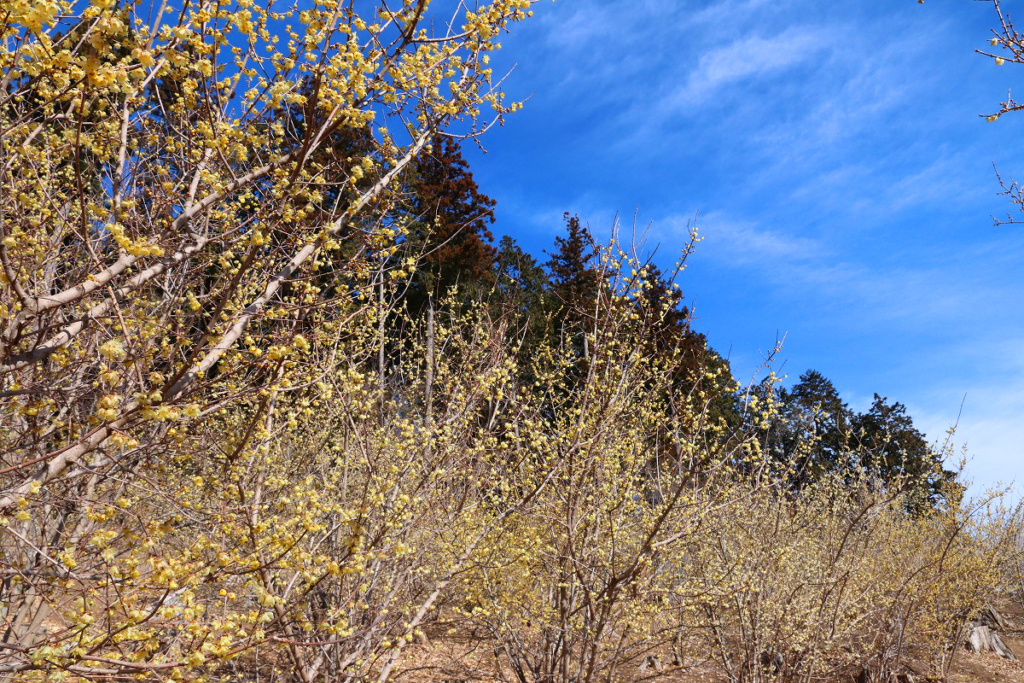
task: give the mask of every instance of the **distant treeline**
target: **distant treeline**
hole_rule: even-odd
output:
[[[603,284],[599,244],[582,218],[566,212],[550,247],[540,258],[522,249],[510,235],[503,236],[495,247],[491,227],[495,222],[496,202],[479,188],[456,138],[438,135],[429,152],[411,164],[395,200],[407,234],[395,258],[417,261],[403,297],[405,314],[422,319],[429,308],[451,305],[483,304],[518,328],[523,350],[534,350],[542,343],[568,348],[579,357],[576,373],[586,369],[588,336],[594,333],[597,291]],[[754,413],[747,404],[751,395],[775,404],[769,421],[757,415],[763,447],[778,464],[779,479],[796,490],[826,474],[849,469],[868,469],[885,480],[914,486],[916,505],[934,506],[959,489],[953,484],[956,474],[943,466],[943,455],[915,426],[904,405],[875,393],[871,407],[862,414],[847,407],[833,383],[815,369],[804,372],[790,389],[770,380],[751,388],[737,382],[726,359],[709,346],[705,335],[693,328],[691,312],[674,277],[649,261],[643,270],[635,299],[647,305],[667,300],[672,306],[646,328],[651,350],[682,348],[686,361],[677,373],[680,394],[694,387],[695,373],[717,368],[715,413],[738,431],[751,426]]]

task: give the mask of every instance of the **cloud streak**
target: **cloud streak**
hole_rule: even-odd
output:
[[[968,392],[962,433],[979,452],[979,480],[1024,478],[1024,462],[1001,461],[998,452],[1020,456],[1022,402],[1012,384],[1024,385],[1024,373],[1007,365],[1003,340],[1024,340],[1024,318],[1014,314],[1024,287],[1024,231],[993,230],[989,216],[1004,213],[990,165],[994,161],[1011,173],[1024,156],[1016,119],[986,124],[976,116],[1004,97],[1008,74],[972,54],[987,38],[988,16],[982,3],[920,6],[900,3],[884,12],[860,3],[822,4],[816,0],[738,1],[577,0],[538,7],[541,20],[506,51],[522,60],[515,78],[537,90],[526,111],[508,122],[509,139],[482,163],[504,159],[515,166],[495,166],[484,189],[499,201],[499,230],[529,237],[525,245],[535,252],[549,247],[565,210],[576,211],[602,235],[616,214],[629,218],[637,205],[651,221],[650,246],[660,241],[659,258],[671,263],[686,235],[685,224],[700,210],[701,242],[682,285],[700,298],[700,326],[716,346],[757,363],[757,350],[770,346],[776,330],[789,333],[785,355],[792,376],[814,366],[850,396],[870,396],[875,390],[920,412],[932,437],[939,436]]]
[[[791,27],[776,35],[749,35],[735,41],[726,46],[708,51],[701,55],[694,70],[689,75],[684,86],[671,100],[671,107],[676,110],[681,110],[704,103],[714,95],[724,89],[755,78],[762,83],[767,79],[778,77],[785,72],[815,59],[818,54],[828,47],[827,35],[822,29],[801,26]]]

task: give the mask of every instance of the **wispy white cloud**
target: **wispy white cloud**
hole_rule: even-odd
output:
[[[762,95],[735,109],[722,124],[720,134],[746,124],[752,131],[745,139],[744,153],[758,163],[749,180],[760,185],[777,184],[780,179],[790,178],[798,168],[802,176],[796,192],[806,186],[827,188],[830,180],[848,207],[851,202],[850,188],[870,191],[879,182],[889,182],[877,172],[880,165],[905,155],[918,139],[930,138],[929,124],[917,117],[934,76],[924,75],[911,79],[907,75],[916,71],[912,65],[927,59],[934,47],[925,36],[909,33],[896,42],[885,36],[840,24],[813,29],[808,38],[824,43],[812,54],[813,68],[805,68],[799,76],[785,78],[777,96]]]
[[[985,325],[1005,316],[1007,301],[1014,299],[1015,283],[999,281],[998,276],[965,265],[987,259],[1001,272],[1007,253],[1015,253],[1024,243],[1024,236],[1007,236],[997,245],[973,245],[955,253],[945,249],[894,252],[891,245],[877,244],[860,253],[844,250],[827,230],[812,235],[796,216],[790,223],[771,224],[725,212],[713,212],[699,218],[703,240],[698,247],[697,258],[742,276],[752,289],[768,292],[791,307],[816,310],[821,324],[840,322],[842,326],[882,324],[905,331],[921,332],[943,324],[949,332],[976,324]],[[676,245],[686,236],[687,215],[670,214],[653,221],[652,240]]]
[[[770,347],[776,329],[791,332],[785,353],[793,376],[812,366],[835,378],[843,393],[867,407],[873,390],[903,402],[932,438],[939,437],[955,416],[964,392],[968,395],[959,435],[977,456],[971,469],[979,481],[1024,477],[1024,395],[1024,359],[1016,366],[1001,339],[1024,341],[1020,317],[1013,312],[1023,284],[1019,263],[1024,233],[992,231],[987,216],[1003,210],[988,160],[1008,167],[1021,157],[1021,145],[1003,131],[1021,120],[984,125],[974,115],[1005,94],[1004,69],[994,77],[972,63],[980,7],[903,5],[880,14],[857,3],[824,4],[809,0],[576,0],[539,7],[543,30],[524,48],[539,58],[527,80],[537,91],[532,128],[547,137],[515,141],[518,155],[539,178],[529,193],[523,180],[516,217],[545,248],[560,228],[562,210],[578,211],[600,235],[618,210],[629,220],[635,204],[652,216],[649,245],[660,242],[659,260],[671,261],[698,206],[703,237],[682,286],[697,297],[701,328],[724,353],[732,346],[741,375],[758,362],[757,350]]]
[[[669,102],[670,107],[677,110],[701,104],[719,91],[748,79],[762,79],[780,74],[796,66],[813,60],[819,52],[828,48],[830,43],[828,33],[818,27],[797,26],[790,27],[775,35],[748,35],[738,39],[725,46],[710,50],[702,54],[680,90],[676,92]]]
[[[933,205],[940,202],[947,206],[953,203],[963,204],[978,199],[979,195],[992,196],[996,187],[996,178],[984,162],[981,150],[963,148],[954,152],[942,151],[926,165],[917,169],[912,169],[903,177],[888,184],[882,205],[892,212],[908,207]],[[988,176],[991,186],[985,187],[984,180]]]
[[[942,443],[948,429],[956,425],[953,441],[958,456],[963,448],[967,458],[966,473],[976,494],[1001,485],[1014,485],[1013,497],[1019,500],[1024,489],[1024,422],[1019,418],[1024,412],[1024,375],[1009,373],[1003,377],[990,383],[976,383],[955,392],[938,386],[932,397],[921,396],[908,404],[908,412],[914,416],[915,424],[934,442]]]
[[[592,3],[585,3],[575,8],[568,16],[561,17],[556,21],[547,20],[548,29],[544,41],[552,48],[565,52],[581,51],[607,42],[608,38],[614,35],[623,28],[623,21],[632,22],[635,14],[630,13],[625,15],[620,11],[614,11],[611,6]]]
[[[773,230],[750,220],[739,219],[722,212],[714,212],[699,217],[696,221],[703,240],[697,250],[701,258],[736,267],[745,267],[755,264],[776,264],[784,267],[814,259],[822,259],[829,251],[822,242],[781,230]],[[695,219],[693,215],[672,214],[652,221],[651,237],[668,243],[678,243],[688,235],[690,225]]]
[[[782,0],[746,0],[739,2],[732,0],[719,0],[715,2],[707,3],[701,8],[692,8],[686,18],[686,26],[714,27],[729,23],[735,26],[754,17],[761,8],[772,7],[777,11],[787,4],[793,4]]]

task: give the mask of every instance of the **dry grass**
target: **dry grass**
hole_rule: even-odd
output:
[[[429,638],[418,642],[408,650],[407,664],[395,679],[409,683],[500,683],[516,680],[512,674],[495,655],[494,642],[481,633],[457,630],[449,635],[442,629],[434,628]],[[673,654],[666,648],[656,654],[663,668],[658,672],[642,661],[621,669],[622,683],[639,683],[647,681],[658,681],[666,683],[724,683],[727,679],[710,660],[685,662],[680,666],[673,665]],[[992,653],[975,654],[961,649],[947,679],[948,683],[1024,683],[1024,660],[1008,661]],[[1024,606],[1014,601],[1003,601],[998,607],[1009,628],[999,634],[1008,647],[1019,657],[1024,657]],[[914,676],[916,682],[929,681],[926,676]],[[926,663],[921,663],[919,670],[927,670]],[[854,676],[840,681],[855,681]]]

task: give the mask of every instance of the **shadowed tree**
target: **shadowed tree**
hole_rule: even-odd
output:
[[[649,264],[644,271],[645,276],[640,298],[643,308],[651,317],[645,336],[651,352],[666,355],[678,350],[682,358],[674,372],[675,377],[674,390],[678,393],[688,393],[698,385],[715,397],[711,404],[714,418],[726,418],[727,422],[735,426],[739,420],[732,388],[733,379],[728,362],[709,346],[707,337],[692,327],[692,311],[683,304],[684,294],[655,264]]]
[[[555,238],[555,248],[546,265],[549,273],[551,298],[558,311],[556,316],[560,324],[559,334],[561,343],[576,347],[579,356],[586,359],[588,355],[586,335],[592,327],[595,303],[601,281],[601,274],[595,267],[597,262],[596,245],[588,228],[581,224],[579,217],[566,212],[564,216],[566,233]]]
[[[934,450],[915,426],[904,405],[898,402],[891,403],[876,393],[870,410],[853,418],[852,424],[854,437],[859,440],[865,455],[866,465],[877,472],[887,481],[895,481],[902,478],[902,484],[912,491],[911,508],[918,508],[937,505],[951,494],[955,494],[955,473],[944,468],[941,454]]]
[[[831,381],[815,370],[808,370],[801,375],[798,382],[790,389],[780,388],[777,393],[780,410],[769,445],[774,461],[787,464],[792,470],[789,475],[794,486],[798,488],[818,478],[825,472],[834,471],[847,466],[847,443],[852,414]]]
[[[407,305],[414,314],[423,311],[429,299],[439,300],[457,286],[461,295],[468,299],[480,299],[493,284],[497,251],[491,243],[493,238],[489,228],[494,221],[495,201],[481,192],[462,154],[458,140],[448,136],[436,136],[432,142],[432,149],[414,163],[407,177],[408,211],[411,221],[407,236],[407,248],[411,255],[420,255],[418,267],[407,296]]]
[[[550,281],[547,273],[534,257],[518,246],[511,236],[503,236],[499,244],[494,270],[495,292],[493,307],[501,314],[510,316],[522,331],[523,349],[534,348],[549,337],[552,308],[549,291]]]
[[[792,487],[798,489],[831,473],[848,471],[862,467],[888,487],[897,487],[911,494],[910,511],[935,506],[959,494],[953,487],[956,474],[943,468],[943,455],[930,446],[921,432],[916,429],[904,405],[875,394],[871,408],[865,413],[855,413],[843,402],[832,382],[816,371],[810,370],[800,375],[800,381],[790,389],[778,389],[779,413],[764,439],[774,461],[788,468],[784,475]]]

